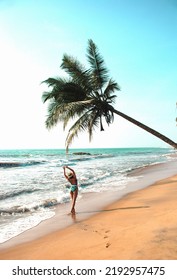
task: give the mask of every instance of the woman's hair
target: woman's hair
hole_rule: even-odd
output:
[[[72,178],[73,177],[73,173],[72,172],[67,175],[68,178]]]

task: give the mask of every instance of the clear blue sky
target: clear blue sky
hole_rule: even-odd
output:
[[[45,127],[45,121],[47,109],[41,100],[42,92],[46,90],[45,86],[40,84],[45,78],[64,75],[60,68],[61,60],[64,53],[70,54],[78,58],[82,63],[87,64],[85,56],[88,39],[92,39],[96,44],[104,58],[111,77],[117,81],[121,87],[115,108],[148,125],[177,142],[177,128],[175,122],[177,114],[175,106],[177,99],[177,0],[84,0],[67,0],[63,1],[57,0],[0,0],[0,128],[1,132],[0,149],[17,148],[64,148],[67,131],[63,132],[61,124],[49,132]],[[103,132],[96,131],[90,145],[87,133],[74,140],[72,147],[126,147],[151,146],[168,147],[165,143],[139,128],[116,116],[114,123]]]

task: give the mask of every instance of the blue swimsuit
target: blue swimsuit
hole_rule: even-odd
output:
[[[78,187],[77,185],[71,185],[70,190],[72,192],[76,191]]]

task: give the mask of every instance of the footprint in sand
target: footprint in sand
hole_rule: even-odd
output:
[[[108,243],[106,243],[106,248],[107,248],[111,245],[108,241]]]
[[[88,226],[89,225],[85,224],[83,225],[82,226],[82,230],[87,231],[88,230]]]
[[[105,233],[109,233],[110,231],[111,230],[106,230]],[[108,235],[105,235],[104,238],[105,239],[109,237]]]

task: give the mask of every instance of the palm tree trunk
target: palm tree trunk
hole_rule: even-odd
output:
[[[167,137],[153,129],[136,120],[121,112],[116,110],[110,105],[110,107],[109,107],[112,112],[122,117],[130,122],[134,124],[148,132],[159,138],[163,141],[167,143],[176,149],[177,149],[177,143],[176,143]]]

